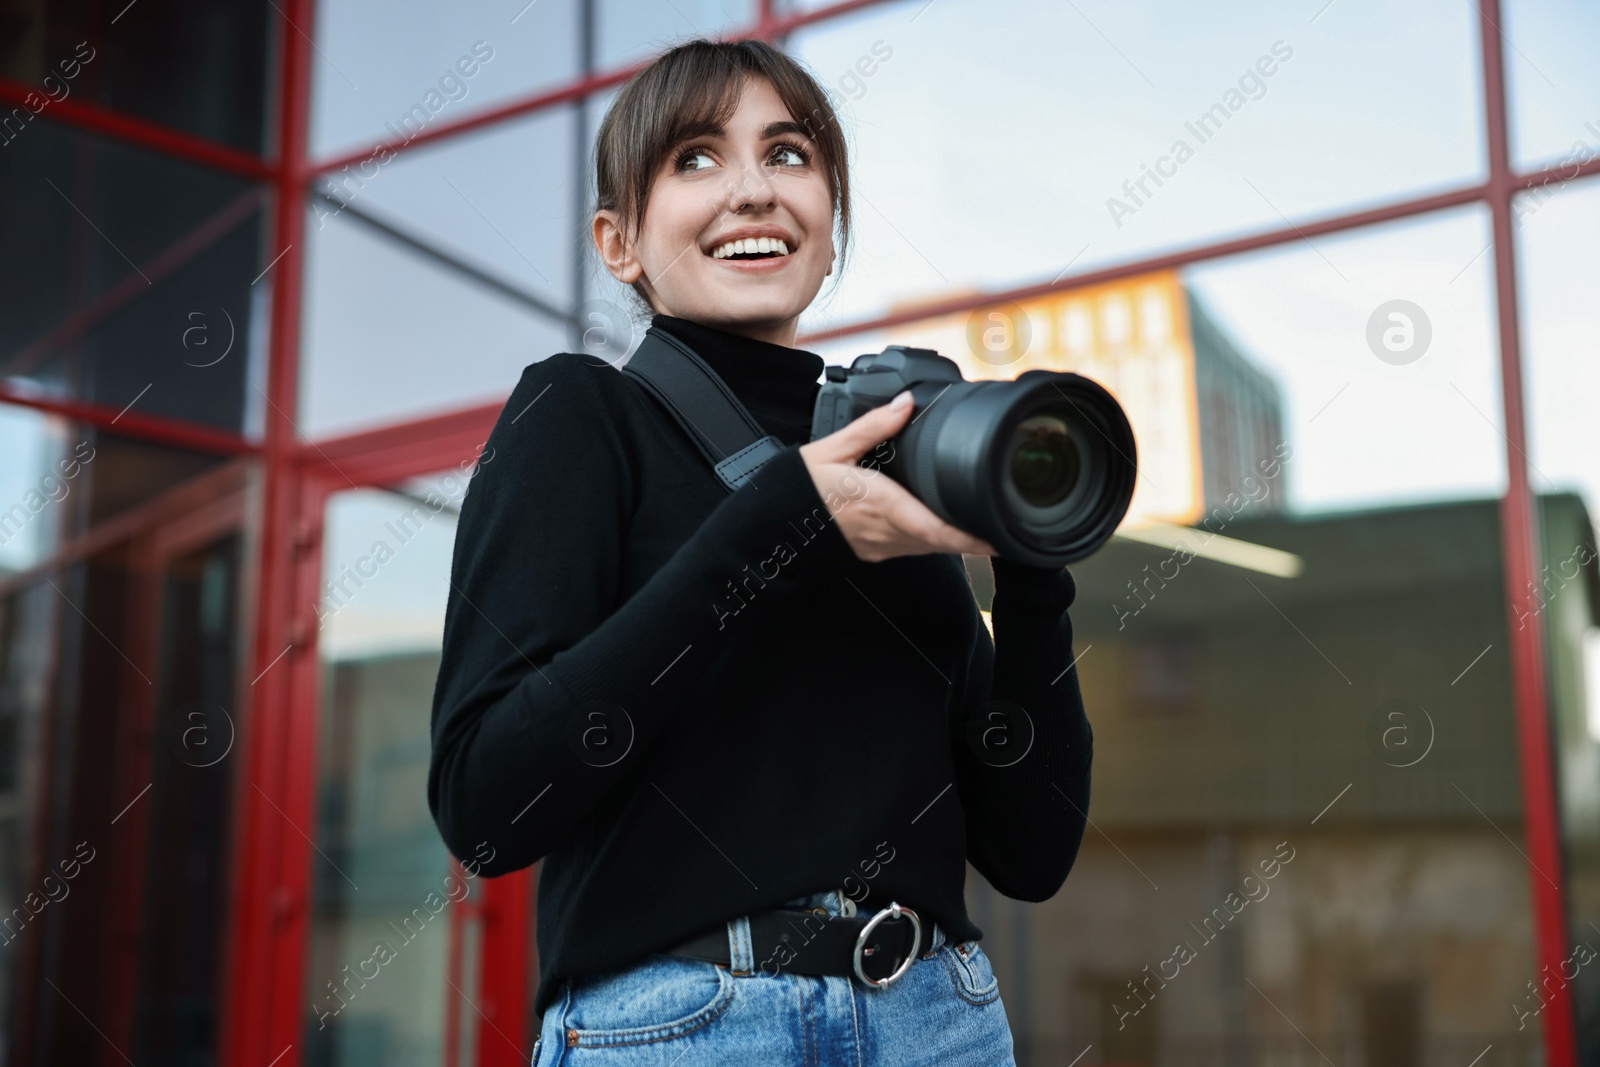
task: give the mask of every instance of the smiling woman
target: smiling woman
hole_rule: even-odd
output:
[[[995,558],[992,641],[958,553],[994,555],[994,546],[940,519],[896,480],[863,472],[866,453],[893,440],[913,416],[910,392],[812,440],[822,357],[792,347],[798,317],[814,300],[850,230],[845,144],[821,86],[793,60],[764,43],[692,41],[663,54],[620,92],[598,133],[593,240],[608,272],[633,289],[651,318],[648,336],[690,358],[781,445],[735,489],[715,476],[684,426],[630,375],[579,353],[558,353],[527,366],[486,443],[496,458],[477,473],[461,505],[433,711],[428,803],[445,842],[458,857],[487,841],[498,857],[483,868],[489,878],[539,862],[536,1067],[566,1062],[566,1049],[589,1048],[616,1065],[667,1061],[862,1064],[889,1067],[1014,1063],[1007,1014],[963,897],[967,862],[1008,897],[1041,902],[1060,890],[1084,836],[1093,741],[1079,691],[1066,612],[1077,591],[1068,571]],[[1024,711],[1034,733],[1024,757],[996,759],[994,707]]]
[[[838,216],[841,251],[849,247],[850,217],[847,148],[834,111],[814,79],[778,50],[751,42],[734,45],[680,48],[671,63],[654,63],[625,87],[599,129],[596,152],[597,210],[593,224],[595,242],[610,272],[633,289],[645,309],[718,326],[738,324],[740,334],[791,346],[799,313],[810,305],[834,263],[833,219]],[[647,204],[653,225],[644,226]]]

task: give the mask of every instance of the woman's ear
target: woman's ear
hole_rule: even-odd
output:
[[[598,254],[609,272],[620,282],[631,285],[644,273],[631,244],[624,236],[616,213],[610,210],[600,210],[595,214],[592,224],[592,235]]]

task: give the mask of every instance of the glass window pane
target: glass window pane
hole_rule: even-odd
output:
[[[231,847],[231,800],[237,793],[238,668],[246,472],[237,470],[225,493],[217,480],[185,485],[176,476],[145,490],[146,509],[86,558],[59,562],[50,570],[0,579],[0,701],[6,833],[29,847],[3,851],[6,880],[0,905],[14,975],[4,985],[8,1048],[24,1048],[44,1062],[94,1062],[110,1044],[145,1062],[202,1062],[213,1058],[221,1019]],[[37,996],[41,988],[101,1023],[87,1028],[76,1013],[62,1015]],[[102,439],[94,464],[110,463],[116,447]]]
[[[995,896],[978,878],[969,896],[1019,1041],[1037,1063],[1121,1063],[1324,1062],[1444,1062],[1468,1063],[1490,1044],[1512,1064],[1537,1055],[1537,1018],[1520,1031],[1510,1012],[1536,974],[1509,663],[1498,518],[1505,478],[1486,212],[1472,207],[1060,294],[1008,310],[1026,321],[1031,343],[1012,362],[982,363],[968,348],[965,316],[829,346],[831,362],[893,342],[934,347],[959,360],[967,377],[1012,377],[1029,368],[1079,371],[1106,383],[1131,415],[1143,474],[1133,516],[1101,551],[1074,565],[1073,648],[1095,740],[1092,822],[1070,877],[1055,898],[1026,908]]]
[[[264,345],[265,271],[261,190],[252,183],[41,122],[4,147],[9,165],[0,169],[0,231],[8,234],[7,248],[27,249],[29,254],[0,257],[0,375],[16,387],[123,408],[136,403],[138,410],[242,434],[259,403],[248,385],[252,359]]]
[[[1180,2],[1041,5],[1005,0],[997,4],[886,5],[800,31],[789,44],[833,92],[853,141],[853,192],[859,243],[840,296],[811,310],[804,328],[858,319],[946,293],[1026,285],[1180,246],[1219,240],[1479,181],[1484,176],[1476,20],[1473,7],[1437,0],[1405,5],[1304,3],[1274,12]]]
[[[1526,590],[1517,608],[1518,618],[1537,617],[1545,632],[1567,879],[1565,883],[1573,943],[1592,942],[1593,926],[1600,926],[1600,563],[1594,520],[1600,495],[1600,440],[1594,426],[1600,374],[1595,357],[1595,338],[1600,335],[1600,316],[1592,298],[1600,279],[1593,253],[1593,235],[1600,231],[1600,181],[1588,180],[1530,191],[1518,198],[1524,367],[1531,485],[1538,505],[1543,563],[1535,588]],[[1600,1058],[1600,975],[1581,967],[1571,989],[1579,1021],[1580,1063]]]
[[[313,439],[349,433],[384,423],[505,400],[526,365],[565,348],[567,327],[494,290],[351,220],[347,214],[327,221],[320,231],[308,220],[308,255],[298,429],[302,436]]]
[[[235,534],[170,562],[163,589],[159,694],[154,719],[156,737],[167,743],[152,747],[151,833],[146,854],[133,1056],[146,1062],[209,1062],[220,1040],[227,940],[233,792],[239,763],[235,746],[239,652],[238,605],[243,563],[241,535]]]
[[[1600,9],[1578,0],[1509,0],[1501,5],[1503,32],[1502,36],[1513,166],[1522,170],[1584,163],[1600,155],[1600,70],[1593,61],[1595,40],[1600,39]]]
[[[678,0],[664,5],[650,0],[597,0],[597,70],[610,70],[641,62],[683,40],[696,37],[719,38],[723,35],[754,24],[760,14],[755,0]]]
[[[64,505],[73,492],[88,483],[78,476],[84,472],[83,460],[93,455],[93,445],[65,440],[71,424],[31,409],[0,403],[0,453],[9,458],[0,468],[0,574],[22,571],[37,565],[59,541],[61,529],[71,529],[70,518],[76,504]]]
[[[574,199],[574,111],[562,107],[397,155],[388,163],[357,164],[325,175],[320,186],[335,199],[313,203],[311,227],[322,230],[336,217],[351,222],[359,212],[383,220],[448,255],[460,257],[560,309],[572,304],[573,241],[587,234],[587,226],[578,223],[578,209]]]
[[[114,0],[105,4],[18,4],[6,8],[4,37],[0,39],[0,76],[39,87],[39,96],[8,116],[21,126],[40,125],[25,113],[47,115],[53,103],[65,100],[101,105],[256,154],[266,152],[273,46],[278,18],[272,2],[226,3],[208,0],[153,4]],[[17,128],[7,122],[0,142],[14,135]]]
[[[473,0],[448,4],[410,5],[402,12],[350,0],[328,0],[317,5],[317,52],[314,58],[310,150],[313,157],[326,157],[405,137],[442,123],[449,123],[511,100],[555,87],[576,78],[576,0],[501,3]]]
[[[48,673],[60,651],[57,623],[61,612],[71,610],[48,584],[37,580],[21,588],[7,589],[0,597],[0,938],[11,951],[0,952],[0,991],[8,1019],[14,1017],[12,1007],[25,978],[18,939],[26,932],[25,924],[19,925],[13,911],[34,890],[32,857],[41,849],[39,795],[49,762],[46,735],[50,702]],[[7,1047],[14,1047],[15,1038],[8,1024]]]
[[[28,408],[0,403],[0,451],[8,460],[0,466],[0,575],[32,569],[72,539],[150,502],[168,488],[226,464],[227,459],[122,436]]]
[[[324,857],[315,861],[313,926],[306,978],[311,1007],[305,1029],[309,1061],[326,1064],[437,1064],[445,1047],[451,929],[472,883],[456,877],[427,805],[426,786],[430,750],[429,703],[438,662],[459,492],[455,498],[427,495],[432,484],[454,485],[459,472],[448,472],[437,479],[411,482],[405,491],[353,490],[332,497],[326,509],[323,575],[318,644],[323,676],[317,843]],[[476,1025],[465,1006],[456,1015],[464,1025]],[[462,971],[450,980],[471,996]]]

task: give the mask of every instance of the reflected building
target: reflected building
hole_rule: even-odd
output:
[[[967,380],[1010,379],[1030,369],[1079,372],[1106,387],[1124,408],[1134,429],[1141,473],[1129,511],[1129,523],[1193,523],[1218,506],[1231,513],[1281,508],[1282,493],[1259,493],[1263,465],[1282,454],[1282,391],[1272,375],[1246,356],[1182,282],[1177,271],[1168,270],[952,316],[930,319],[894,330],[894,343],[932,348],[957,362]],[[903,313],[916,305],[900,305],[893,310]]]
[[[1063,891],[1037,906],[1003,900],[973,871],[968,892],[1012,1013],[1028,1021],[1035,1063],[1065,1063],[1091,1045],[1083,1063],[1166,1065],[1313,1062],[1307,1037],[1337,1063],[1465,1063],[1493,1043],[1485,1063],[1537,1064],[1539,999],[1530,992],[1528,864],[1505,832],[1521,812],[1507,667],[1484,651],[1505,641],[1496,501],[1488,500],[1305,516],[1262,514],[1237,518],[1228,535],[1294,555],[1305,566],[1291,579],[1196,556],[1133,619],[1119,614],[1128,576],[1150,572],[1172,557],[1168,549],[1119,537],[1072,569],[1079,589],[1072,615],[1084,701],[1096,734],[1091,827]],[[1594,743],[1584,726],[1583,636],[1600,622],[1600,574],[1594,561],[1591,519],[1580,498],[1567,494],[1544,498],[1546,559],[1571,560],[1544,608],[1559,687],[1552,695],[1567,760],[1593,760]],[[1600,980],[1575,966],[1583,996],[1600,996]],[[1575,879],[1574,890],[1594,896],[1594,875]],[[1592,798],[1570,817],[1593,820]]]

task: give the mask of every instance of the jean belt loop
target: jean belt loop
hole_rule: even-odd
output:
[[[730,970],[734,975],[745,976],[753,973],[755,963],[752,938],[748,915],[742,915],[727,922],[729,941]]]

